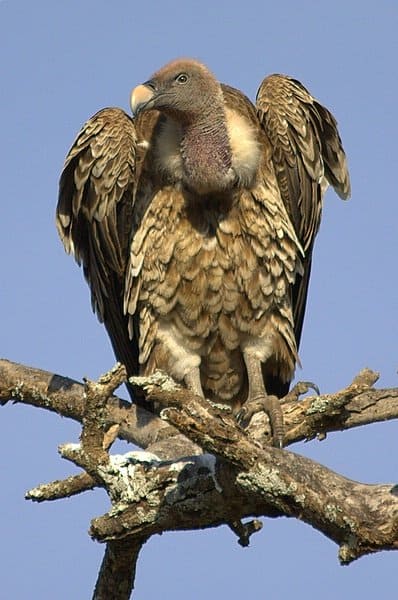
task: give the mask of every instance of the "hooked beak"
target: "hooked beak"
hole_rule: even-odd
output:
[[[130,98],[130,104],[133,114],[136,116],[143,110],[151,109],[155,100],[155,87],[149,83],[141,84],[139,85],[132,90]]]

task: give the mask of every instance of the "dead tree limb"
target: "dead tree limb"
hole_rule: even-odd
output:
[[[113,512],[92,522],[91,534],[98,540],[121,539],[132,534],[149,535],[172,529],[201,528],[239,521],[242,517],[266,515],[273,517],[282,515],[296,517],[314,526],[339,545],[339,557],[342,563],[347,563],[366,554],[382,550],[398,549],[398,502],[397,485],[367,485],[354,482],[307,458],[276,448],[258,446],[247,433],[237,426],[233,417],[214,407],[210,403],[182,390],[158,390],[162,383],[157,377],[142,382],[151,399],[161,397],[169,407],[163,410],[162,416],[211,454],[171,463],[147,459],[132,455],[118,458],[119,478],[127,484],[124,490],[118,480]],[[362,390],[371,374],[367,371],[351,385],[341,397],[347,397],[354,393],[355,388]],[[154,493],[158,494],[156,505],[152,502]],[[192,514],[192,498],[196,508]],[[108,485],[114,486],[115,480],[109,481]],[[136,481],[140,481],[137,494]],[[219,458],[212,463],[213,455]]]
[[[177,386],[162,374],[134,380],[149,400],[165,407],[158,417],[115,397],[113,393],[124,377],[123,367],[118,366],[97,382],[86,382],[85,386],[53,374],[0,359],[0,403],[20,402],[43,408],[74,419],[83,424],[80,444],[66,444],[60,448],[61,455],[84,469],[82,475],[40,486],[29,492],[27,497],[36,500],[60,498],[94,486],[105,487],[113,506],[106,515],[93,519],[90,532],[94,539],[108,544],[94,594],[96,600],[104,599],[127,600],[133,587],[135,566],[140,548],[152,534],[170,530],[207,528],[227,523],[236,534],[241,545],[247,545],[251,534],[261,527],[257,519],[242,524],[243,518],[290,516],[306,521],[338,544],[340,562],[348,563],[368,553],[398,549],[398,485],[366,485],[352,481],[305,457],[269,446],[269,428],[266,416],[256,416],[247,430],[241,429],[230,412],[214,405]],[[398,418],[398,389],[378,390],[373,387],[379,375],[364,369],[348,387],[336,393],[308,397],[298,402],[292,392],[283,404],[286,433],[285,444],[373,422]],[[109,455],[108,448],[116,436],[133,442],[146,450],[120,455]]]
[[[130,598],[134,585],[138,556],[141,549],[147,538],[135,538],[131,540],[121,540],[108,543],[106,549],[99,573],[93,596],[93,600],[124,600]]]
[[[320,396],[309,396],[298,402],[294,400],[283,404],[284,417],[286,433],[284,446],[335,431],[340,431],[364,425],[398,418],[398,388],[384,389],[374,389],[371,384],[367,387],[347,388],[336,394],[324,394]],[[0,358],[0,405],[9,401],[27,404],[48,410],[82,423],[85,404],[84,385],[69,378],[9,361]],[[113,396],[107,400],[104,417],[105,424],[109,426],[117,424],[119,426],[118,437],[145,449],[149,447],[156,448],[156,454],[164,457],[162,442],[177,433],[168,424],[145,410]],[[266,417],[253,419],[249,429],[252,438],[264,443],[269,439],[270,431]],[[191,454],[184,446],[185,441],[180,436],[177,440],[173,438],[174,447],[178,445],[178,455]],[[160,402],[163,390],[159,387],[152,391],[153,398]],[[365,370],[370,380],[377,381],[378,374]]]

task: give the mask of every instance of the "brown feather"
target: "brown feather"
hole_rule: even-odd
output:
[[[324,180],[332,185],[341,198],[346,199],[350,194],[350,182],[345,155],[334,117],[329,111],[315,100],[301,83],[287,76],[279,75],[272,75],[264,79],[258,90],[256,103],[259,120],[269,140],[272,151],[272,160],[283,200],[305,254],[302,275],[297,278],[292,290],[292,298],[297,346],[300,344],[311,269],[313,246],[320,224],[322,209]],[[271,385],[278,395],[285,394],[288,388],[277,383]]]
[[[90,286],[93,309],[107,329],[117,359],[125,365],[130,376],[138,372],[138,354],[137,339],[130,340],[128,332],[128,320],[123,311],[124,280],[133,220],[133,202],[136,184],[137,158],[142,152],[137,146],[137,132],[132,119],[118,108],[109,108],[101,111],[92,117],[83,127],[76,139],[66,159],[60,182],[56,221],[59,234],[67,252],[74,254],[78,263],[83,265],[84,274]]]
[[[333,116],[296,81],[282,76],[270,76],[260,86],[256,108],[239,90],[218,83],[207,68],[193,60],[170,62],[138,90],[140,114],[132,119],[119,109],[104,109],[86,123],[68,155],[61,178],[57,217],[58,230],[65,247],[82,265],[91,289],[93,307],[108,330],[117,358],[127,366],[129,374],[152,372],[155,368],[163,368],[180,381],[185,381],[191,371],[198,368],[204,393],[212,399],[227,402],[237,408],[247,399],[249,385],[244,356],[251,353],[263,363],[263,375],[268,392],[286,390],[294,374],[306,300],[313,242],[319,226],[322,198],[321,181],[324,176],[343,198],[349,194],[349,183],[344,154]],[[303,270],[303,247],[306,252]]]

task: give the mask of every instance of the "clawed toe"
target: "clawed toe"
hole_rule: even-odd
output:
[[[236,416],[238,423],[243,427],[247,427],[252,417],[259,412],[264,412],[269,416],[273,439],[273,446],[281,448],[283,447],[284,428],[283,421],[283,415],[279,400],[276,396],[261,396],[254,398],[248,399],[238,412]]]
[[[250,400],[245,403],[240,409],[236,415],[236,418],[240,426],[245,427],[249,425],[250,421],[254,415],[260,412],[265,410],[264,403],[263,399],[257,399],[255,400]]]
[[[311,382],[300,382],[305,386],[306,390],[301,393],[305,393],[307,392],[311,389],[315,391],[317,395],[320,395],[320,390],[318,386],[315,383]]]
[[[293,387],[288,393],[288,394],[281,399],[280,402],[283,403],[298,401],[301,396],[306,393],[311,389],[315,391],[316,395],[320,395],[320,391],[318,387],[315,383],[307,381],[301,381],[296,383]]]

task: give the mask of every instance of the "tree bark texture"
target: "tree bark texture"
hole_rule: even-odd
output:
[[[339,545],[339,559],[344,565],[366,554],[398,548],[398,485],[370,485],[352,481],[309,459],[289,451],[271,447],[269,424],[265,415],[256,415],[246,430],[242,429],[228,410],[214,405],[177,386],[165,375],[158,373],[149,378],[134,378],[133,384],[139,386],[148,400],[163,408],[158,416],[117,398],[112,392],[125,380],[124,368],[118,365],[97,382],[86,381],[84,385],[67,378],[0,359],[0,403],[21,402],[56,412],[82,423],[80,444],[66,444],[60,448],[61,455],[83,468],[83,474],[63,480],[41,485],[27,493],[27,498],[38,501],[60,499],[97,486],[105,487],[113,506],[107,514],[93,519],[90,530],[93,539],[108,543],[93,598],[128,599],[133,588],[136,561],[141,547],[152,534],[179,529],[198,529],[228,524],[238,537],[240,544],[247,545],[251,535],[262,526],[257,519],[242,523],[245,518],[289,516],[303,520],[323,533]],[[298,402],[301,386],[293,389],[282,404],[285,424],[285,446],[334,431],[398,417],[398,389],[381,390],[373,387],[378,375],[365,369],[344,389],[336,393],[307,397]],[[122,455],[109,454],[108,449],[116,437],[130,441],[144,449]]]

